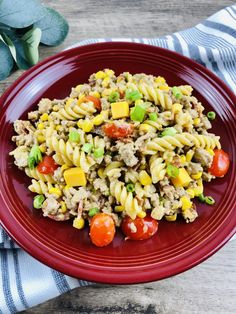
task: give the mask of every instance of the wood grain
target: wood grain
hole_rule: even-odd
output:
[[[100,314],[107,313],[111,314],[120,313],[137,314],[135,313],[157,314],[214,313],[225,314],[236,313],[236,268],[235,264],[236,246],[236,241],[231,241],[211,258],[190,270],[171,278],[153,283],[127,286],[96,285],[88,287],[79,288],[21,313],[27,314],[32,313],[75,313],[88,314],[93,313]],[[158,1],[152,0],[148,1],[142,0],[83,0],[79,1],[73,0],[68,1],[62,0],[44,0],[45,5],[52,7],[64,14],[70,25],[70,32],[65,42],[60,47],[40,47],[41,60],[83,39],[105,37],[156,37],[190,27],[226,6],[234,4],[234,0],[200,0],[196,1],[178,0],[162,0]],[[0,94],[23,72],[17,71],[4,81],[0,82]]]

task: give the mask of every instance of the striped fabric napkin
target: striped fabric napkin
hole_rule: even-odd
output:
[[[234,92],[236,91],[236,5],[221,10],[203,22],[192,28],[163,37],[150,39],[146,38],[141,39],[113,38],[85,40],[74,45],[74,47],[93,43],[111,41],[123,41],[143,43],[162,47],[176,51],[186,56],[195,60],[211,70],[229,85]],[[37,261],[17,246],[0,227],[0,314],[14,313],[33,306],[55,297],[74,288],[91,284],[91,283],[73,278],[60,273],[48,267]]]

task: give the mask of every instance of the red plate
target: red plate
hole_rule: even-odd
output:
[[[88,280],[106,283],[136,283],[153,281],[179,273],[196,265],[217,251],[235,232],[236,177],[235,170],[236,141],[235,96],[223,82],[208,70],[191,60],[171,51],[147,45],[127,43],[101,43],[72,49],[61,53],[47,59],[23,74],[7,91],[1,98],[0,135],[0,194],[0,217],[2,225],[15,241],[33,256],[44,263],[66,274]],[[203,103],[207,110],[215,110],[218,118],[214,122],[212,131],[221,136],[221,142],[224,150],[230,154],[231,166],[226,178],[214,180],[211,184],[205,184],[205,194],[213,196],[216,200],[216,206],[207,206],[197,203],[199,217],[194,223],[186,224],[182,221],[172,223],[161,221],[158,234],[148,240],[138,242],[124,241],[124,237],[118,232],[112,244],[103,248],[98,248],[91,244],[87,229],[79,231],[71,227],[71,222],[60,223],[44,218],[40,212],[32,208],[32,194],[26,189],[30,181],[13,163],[13,159],[7,155],[14,147],[10,140],[13,133],[12,122],[19,118],[27,118],[26,112],[31,111],[42,97],[55,98],[63,98],[68,95],[72,86],[86,82],[89,75],[105,67],[113,69],[118,73],[125,71],[133,73],[145,72],[144,73],[164,76],[170,85],[191,84],[194,89],[194,95]]]

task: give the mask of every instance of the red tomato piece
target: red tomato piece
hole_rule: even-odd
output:
[[[115,225],[114,221],[111,216],[105,213],[98,213],[92,218],[90,226],[90,236],[92,243],[99,247],[101,247],[105,246],[109,244],[113,241],[115,233]]]
[[[147,216],[143,218],[136,217],[133,221],[129,216],[125,216],[125,217],[122,222],[121,227],[124,234],[126,235],[128,239],[135,240],[143,240],[147,239],[151,237],[157,232],[158,228],[158,223],[156,220],[149,216]]]
[[[45,174],[50,174],[54,172],[58,167],[58,166],[52,157],[47,155],[45,156],[44,156],[42,161],[38,164],[37,168],[40,173]]]
[[[90,95],[86,96],[85,97],[85,101],[91,101],[93,102],[96,109],[100,111],[101,111],[102,107],[101,109],[101,101],[100,99]]]
[[[229,155],[221,149],[215,149],[214,151],[214,155],[212,164],[210,168],[208,170],[211,174],[217,177],[223,177],[227,172],[229,168],[230,162]]]
[[[123,124],[119,125],[114,123],[108,123],[104,125],[103,130],[105,134],[109,137],[114,139],[123,138],[129,137],[133,132],[133,125],[131,124]]]

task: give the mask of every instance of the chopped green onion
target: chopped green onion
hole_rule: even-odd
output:
[[[174,86],[172,89],[172,92],[175,98],[177,99],[181,99],[183,95],[182,95],[181,91],[178,87]]]
[[[140,104],[141,105],[135,105],[135,107],[131,109],[130,117],[132,121],[142,122],[144,120],[146,112],[146,110],[145,106],[144,106]]]
[[[213,111],[211,111],[207,113],[207,116],[209,120],[214,120],[216,117],[216,113]]]
[[[87,152],[85,153],[90,153],[93,147],[94,146],[90,143],[85,143],[82,147],[82,151]]]
[[[109,95],[108,100],[110,103],[116,102],[119,98],[119,96],[120,96],[118,92],[115,91],[113,92]]]
[[[80,136],[78,132],[76,131],[71,131],[69,134],[69,140],[72,142],[77,142],[78,143],[80,139]]]
[[[126,90],[125,94],[125,98],[128,100],[134,101],[142,98],[142,95],[138,92],[140,91],[135,90],[131,90],[130,89]]]
[[[104,154],[104,148],[98,148],[94,150],[93,154],[95,158],[99,158],[103,156]]]
[[[126,188],[128,192],[134,192],[135,190],[135,185],[132,183],[128,183],[130,184],[127,184]]]
[[[39,146],[36,145],[32,147],[29,154],[28,159],[28,165],[31,170],[42,160],[42,156]]]
[[[204,203],[205,201],[205,197],[203,193],[198,196],[199,201]]]
[[[89,216],[92,217],[98,213],[99,211],[99,210],[96,206],[95,208],[91,208],[88,213]]]
[[[177,130],[173,127],[167,127],[169,128],[165,128],[163,132],[162,130],[161,136],[163,137],[164,136],[172,136],[176,134],[177,132]]]
[[[171,177],[176,178],[179,174],[179,169],[177,167],[170,164],[169,163],[166,169],[168,176]]]
[[[33,207],[37,209],[43,208],[42,207],[42,205],[45,199],[44,195],[38,195],[34,197],[33,203]]]
[[[210,196],[206,196],[205,199],[205,203],[209,205],[211,205],[215,204],[215,202],[214,198]]]
[[[149,115],[149,119],[152,121],[156,122],[158,118],[158,117],[157,113],[150,113]]]

